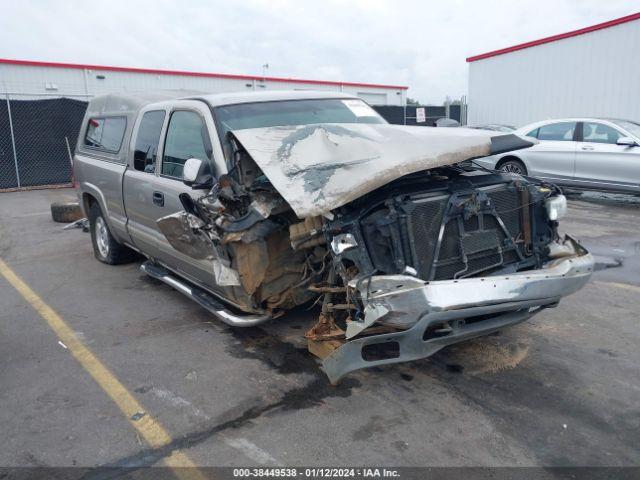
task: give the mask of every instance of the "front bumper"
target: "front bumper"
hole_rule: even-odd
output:
[[[413,325],[408,329],[397,332],[356,338],[345,343],[323,360],[323,368],[332,383],[352,371],[373,366],[409,361],[427,357],[445,346],[487,334],[528,319],[543,309],[556,305],[561,298],[575,292],[584,286],[593,272],[594,262],[593,257],[576,244],[581,254],[551,261],[540,269],[507,275],[428,282],[406,275],[375,276],[361,288],[362,298],[368,298],[367,310],[377,316],[375,322],[392,325]]]

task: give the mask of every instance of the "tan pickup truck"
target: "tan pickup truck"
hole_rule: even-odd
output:
[[[558,220],[566,213],[566,199],[555,185],[531,178],[474,167],[473,159],[534,145],[520,136],[462,128],[409,127],[389,124],[361,99],[340,93],[286,91],[211,95],[178,93],[99,96],[90,101],[73,159],[81,204],[88,217],[96,259],[111,264],[132,260],[136,251],[148,258],[141,269],[191,298],[224,322],[239,328],[287,320],[282,315],[299,304],[318,304],[318,318],[305,331],[310,351],[322,359],[322,367],[333,382],[359,368],[427,357],[444,346],[495,331],[527,319],[582,287],[592,274],[593,258],[576,241],[557,235]]]

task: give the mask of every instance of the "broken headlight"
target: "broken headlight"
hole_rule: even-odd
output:
[[[567,211],[567,201],[565,195],[558,195],[545,200],[545,206],[547,213],[549,219],[553,221],[558,220],[566,215]]]

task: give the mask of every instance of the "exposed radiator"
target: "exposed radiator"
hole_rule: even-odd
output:
[[[502,186],[479,191],[474,195],[460,195],[453,197],[446,195],[423,198],[409,198],[402,207],[405,215],[404,227],[406,238],[406,259],[418,272],[420,278],[432,280],[463,278],[519,261],[523,258],[522,197],[521,192],[513,186]]]

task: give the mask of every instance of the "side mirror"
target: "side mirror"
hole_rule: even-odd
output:
[[[209,162],[194,158],[189,158],[183,166],[183,174],[182,176],[184,184],[193,188],[194,189],[201,189],[210,188],[213,184],[213,178]]]
[[[633,138],[629,137],[619,137],[616,142],[617,145],[630,146],[637,146],[638,144]]]

